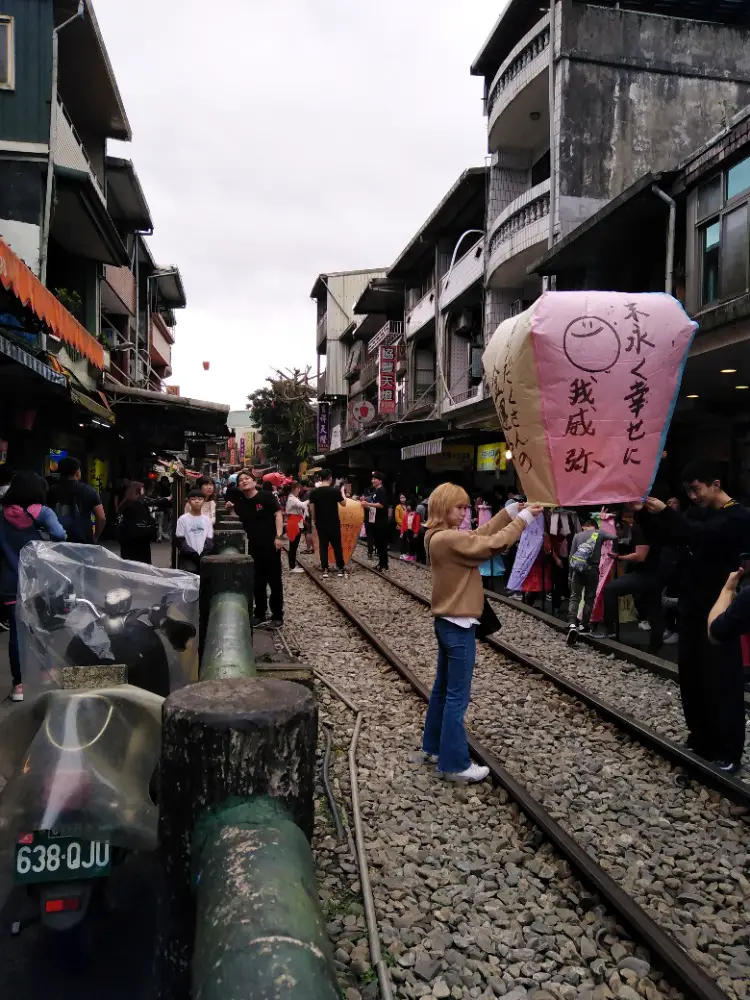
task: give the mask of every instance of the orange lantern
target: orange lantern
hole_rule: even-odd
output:
[[[342,552],[345,565],[349,564],[355,549],[364,520],[364,509],[359,502],[349,498],[344,506],[339,505],[338,509],[341,528]],[[329,545],[329,563],[334,564],[335,559],[332,547]]]
[[[203,361],[202,364],[204,371],[208,371],[210,367],[210,362],[208,361]]]

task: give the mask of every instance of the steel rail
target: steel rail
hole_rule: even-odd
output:
[[[489,647],[548,679],[562,691],[587,705],[604,719],[671,762],[700,777],[702,784],[713,788],[735,803],[750,808],[750,785],[730,775],[726,775],[717,768],[688,749],[665,736],[587,690],[578,683],[567,678],[512,645],[491,636],[483,640]],[[423,594],[367,565],[356,560],[356,564],[367,570],[429,608],[430,602]]]
[[[474,756],[486,765],[497,782],[503,787],[535,825],[539,827],[573,866],[584,881],[603,897],[630,928],[664,963],[687,993],[698,1000],[727,1000],[727,995],[687,953],[655,923],[653,919],[603,870],[555,820],[516,778],[506,770],[497,757],[469,732],[468,741]],[[321,579],[307,566],[300,562],[308,575],[401,677],[408,682],[424,701],[429,701],[429,691],[397,654],[374,633],[370,627]]]

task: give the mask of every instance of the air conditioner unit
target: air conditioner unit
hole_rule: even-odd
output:
[[[474,321],[471,311],[465,310],[458,314],[453,332],[457,335],[469,335],[474,325]]]
[[[510,316],[517,316],[528,309],[532,304],[530,300],[518,299],[511,304],[510,311]]]

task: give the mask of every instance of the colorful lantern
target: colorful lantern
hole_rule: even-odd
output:
[[[205,371],[208,371],[210,367],[210,362],[208,361],[202,361],[202,366]]]
[[[582,291],[545,293],[527,311],[502,323],[496,330],[483,356],[484,369],[515,466],[528,500],[554,505],[598,505],[639,500],[649,493],[655,477],[692,339],[697,328],[677,300],[665,294]]]

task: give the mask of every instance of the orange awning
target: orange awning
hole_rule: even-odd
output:
[[[18,256],[0,239],[0,281],[5,288],[12,293],[41,320],[46,324],[50,331],[87,358],[95,367],[104,370],[104,354],[102,346],[95,339],[64,307],[58,300],[41,282]]]

